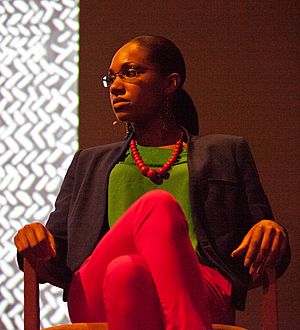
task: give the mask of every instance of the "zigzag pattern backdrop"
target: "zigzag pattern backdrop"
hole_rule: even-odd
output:
[[[78,0],[1,0],[0,6],[0,154],[0,330],[10,330],[23,329],[23,275],[16,266],[16,252],[12,241],[16,231],[29,222],[38,221],[44,222],[52,208],[61,183],[72,156],[77,148],[77,129],[78,123],[77,108],[78,104],[77,89],[78,67],[78,15],[79,11]],[[43,327],[68,322],[66,308],[61,298],[61,290],[44,284],[41,288],[41,319]]]

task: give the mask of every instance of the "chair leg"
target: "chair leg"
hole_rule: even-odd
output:
[[[24,330],[40,330],[39,307],[39,287],[36,273],[35,271],[28,261],[24,257]]]

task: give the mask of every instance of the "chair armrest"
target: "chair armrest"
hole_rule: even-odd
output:
[[[24,260],[24,330],[40,330],[39,307],[39,288],[37,276],[35,271],[31,265],[25,257]]]
[[[278,314],[277,297],[277,293],[276,272],[274,267],[265,271],[263,275],[262,283],[263,287],[262,313],[262,324],[264,330],[278,330]]]

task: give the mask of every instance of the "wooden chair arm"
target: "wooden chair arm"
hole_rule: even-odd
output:
[[[40,313],[39,304],[39,286],[36,273],[31,265],[25,257],[24,260],[24,330],[40,330],[40,324],[39,311]]]
[[[262,311],[262,330],[278,330],[278,313],[277,296],[277,292],[276,273],[275,268],[266,270],[263,276],[263,288]]]

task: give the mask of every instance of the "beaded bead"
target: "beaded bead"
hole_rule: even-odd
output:
[[[147,173],[147,176],[151,179],[153,180],[157,178],[158,176],[157,171],[153,169],[149,169]]]
[[[157,170],[158,175],[163,178],[166,179],[169,175],[169,173],[162,168],[161,168]]]
[[[145,176],[147,176],[147,172],[149,171],[149,168],[145,165],[139,168],[139,169],[141,173]]]

